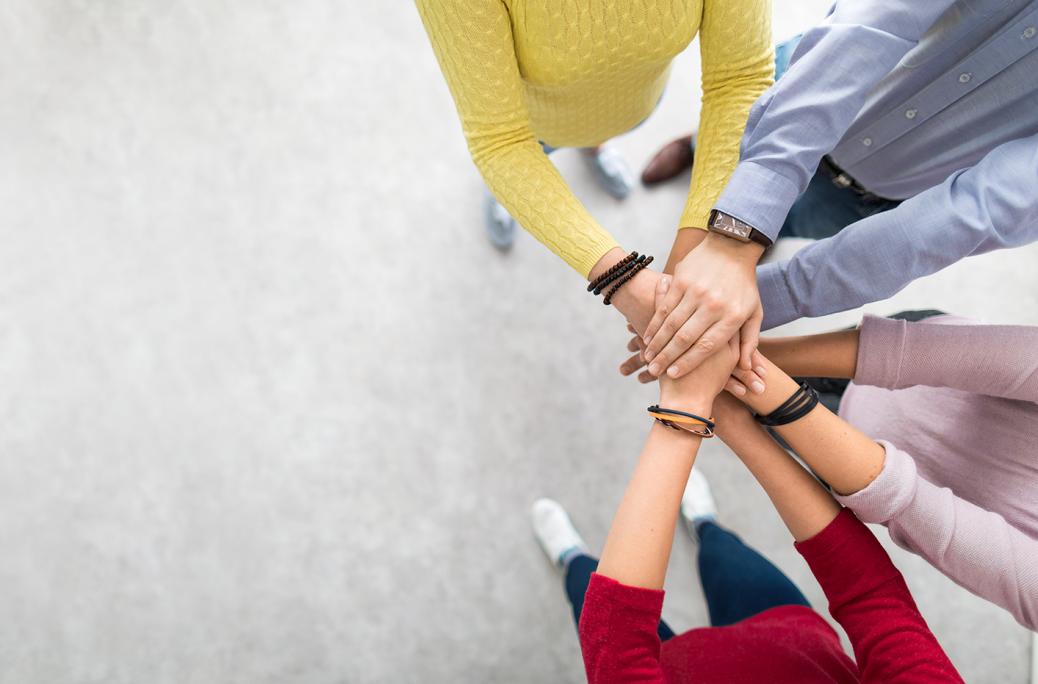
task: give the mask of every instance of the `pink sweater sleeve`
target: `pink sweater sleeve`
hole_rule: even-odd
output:
[[[1038,326],[984,325],[969,322],[965,319],[945,316],[914,323],[866,315],[862,322],[855,383],[897,389],[918,385],[952,388],[992,396],[1038,402]]]
[[[889,443],[880,441],[887,453],[883,471],[868,487],[848,496],[837,496],[838,500],[853,511],[862,521],[887,525],[894,543],[921,556],[954,581],[977,595],[1006,609],[1025,627],[1034,630],[1038,627],[1038,542],[1011,526],[1001,515],[988,511],[955,496],[951,490],[938,487],[921,477],[912,458]]]

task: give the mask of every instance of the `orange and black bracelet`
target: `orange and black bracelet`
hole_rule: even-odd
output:
[[[669,428],[697,435],[704,438],[710,438],[714,436],[715,421],[682,411],[664,408],[654,405],[646,409],[656,422],[660,423]]]

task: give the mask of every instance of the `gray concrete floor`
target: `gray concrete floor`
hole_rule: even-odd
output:
[[[6,58],[0,81],[0,587],[0,681],[22,684],[60,682],[575,682],[583,679],[578,649],[559,581],[531,538],[526,509],[541,494],[564,502],[594,548],[600,546],[646,427],[643,408],[655,395],[616,373],[626,336],[616,313],[590,301],[577,277],[524,233],[508,257],[494,252],[482,238],[479,177],[469,161],[448,95],[411,3],[253,0],[107,1],[10,0],[0,11]],[[917,558],[895,552],[921,607],[968,682],[1025,682],[1030,638],[1007,614],[961,591]],[[870,309],[938,307],[995,321],[1038,324],[1038,247],[968,260]],[[700,459],[717,492],[723,520],[785,569],[820,607],[822,596],[760,490],[721,445],[711,444]],[[681,183],[616,202],[599,194],[572,152],[555,157],[577,193],[624,244],[663,255],[681,209]],[[698,57],[682,55],[658,115],[618,143],[639,167],[659,143],[695,125]],[[677,539],[664,614],[679,630],[706,623],[689,542]],[[776,3],[776,35],[787,35],[820,17],[828,0]],[[819,330],[857,320],[852,313],[795,326]]]

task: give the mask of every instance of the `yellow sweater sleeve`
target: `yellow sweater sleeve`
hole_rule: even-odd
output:
[[[585,277],[599,259],[617,243],[593,218],[575,196],[544,152],[532,131],[516,57],[508,11],[501,0],[415,0],[458,111],[472,158],[493,194],[522,226]]]
[[[703,99],[694,165],[688,198],[681,219],[680,227],[706,228],[709,213],[738,163],[740,143],[751,105],[774,81],[774,53],[772,45],[770,0],[704,0],[703,15],[699,33],[701,54]]]

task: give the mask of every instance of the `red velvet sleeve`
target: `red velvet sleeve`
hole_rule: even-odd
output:
[[[593,573],[585,597],[579,627],[580,642],[589,684],[636,683],[660,683],[665,682],[660,665],[660,643],[657,630],[662,608],[664,592],[624,585],[610,578]]]
[[[829,600],[831,614],[847,631],[864,682],[903,683],[962,682],[961,678],[920,614],[902,576],[872,533],[846,508],[818,535],[795,546],[806,560]]]

